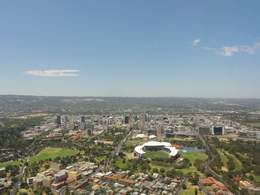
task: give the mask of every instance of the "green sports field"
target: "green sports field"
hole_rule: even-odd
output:
[[[188,152],[183,153],[180,155],[184,158],[185,158],[189,159],[192,164],[194,163],[196,159],[199,159],[204,161],[205,160],[208,158],[206,154],[204,153],[206,152],[196,151],[190,151]]]
[[[38,155],[34,156],[29,159],[29,164],[43,160],[49,159],[49,158],[53,159],[57,157],[73,156],[79,152],[78,150],[73,150],[58,148],[47,148],[43,150],[42,150]]]
[[[15,165],[19,166],[21,162],[22,161],[10,161],[12,162],[8,162],[0,164],[0,167],[5,167],[9,165]]]
[[[153,151],[149,152],[146,152],[145,155],[146,158],[154,159],[158,159],[169,158],[169,155],[167,153],[158,151]]]

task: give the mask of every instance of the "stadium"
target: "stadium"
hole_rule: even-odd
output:
[[[151,142],[147,142],[142,145],[136,146],[134,149],[134,153],[135,155],[140,157],[144,157],[145,153],[149,151],[158,151],[167,152],[170,158],[178,158],[179,156],[179,150],[178,150],[174,147],[172,147],[170,143],[166,142],[149,141]]]

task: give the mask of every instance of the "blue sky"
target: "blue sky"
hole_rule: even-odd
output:
[[[57,96],[112,96],[145,97],[225,97],[248,98],[260,98],[260,1],[220,0],[216,1],[198,0],[175,1],[171,0],[158,1],[150,0],[130,0],[66,1],[49,0],[42,1],[0,1],[0,47],[1,87],[0,94],[36,95]]]

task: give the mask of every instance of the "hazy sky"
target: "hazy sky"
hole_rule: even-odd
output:
[[[41,1],[23,0],[11,1],[0,1],[0,51],[1,83],[0,94],[74,96],[150,96],[197,97],[229,97],[260,98],[260,0],[211,0],[155,0],[76,0],[47,0]]]

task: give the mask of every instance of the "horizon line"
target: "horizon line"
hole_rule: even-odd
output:
[[[0,96],[27,96],[44,97],[69,97],[74,98],[79,97],[83,98],[84,97],[100,97],[107,98],[105,97],[112,98],[110,97],[125,98],[193,98],[210,99],[260,99],[260,98],[250,97],[251,98],[241,97],[201,97],[183,96],[92,96],[94,95],[88,96],[79,96],[59,95],[29,95],[11,94],[0,94]]]

